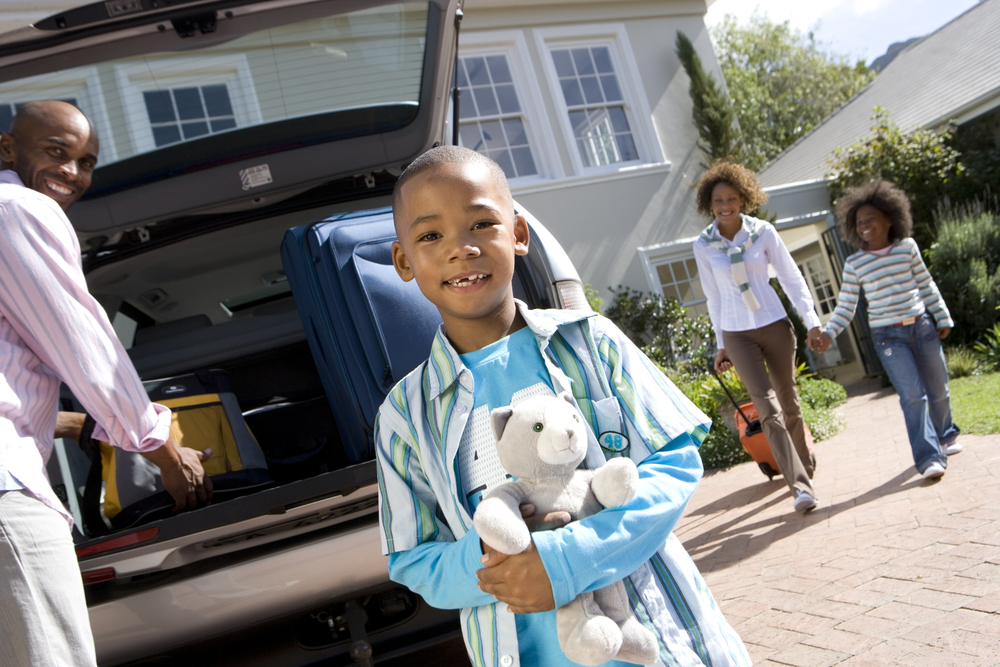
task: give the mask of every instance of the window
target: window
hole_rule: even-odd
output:
[[[18,110],[29,101],[20,101],[15,103],[5,102],[0,102],[0,131],[6,132],[10,126],[14,116]],[[75,98],[66,98],[61,100],[79,108]],[[38,98],[42,100],[47,98]]]
[[[226,84],[196,87],[188,87],[157,91],[145,91],[143,96],[155,143],[158,147],[235,128],[237,124]]]
[[[708,314],[707,301],[698,278],[697,265],[692,255],[691,257],[656,265],[656,272],[664,297],[677,299],[686,309],[689,316],[694,317]]]
[[[609,24],[538,29],[534,30],[554,101],[561,111],[560,120],[567,142],[571,147],[571,159],[577,173],[597,173],[616,172],[625,167],[635,167],[636,163],[661,164],[665,161],[652,122],[652,113],[645,98],[643,85],[623,24]]]
[[[804,276],[813,296],[818,313],[823,317],[831,316],[836,306],[837,296],[834,287],[821,258],[818,255],[807,260],[797,267]]]
[[[458,84],[460,89],[459,124],[460,144],[488,156],[498,163],[509,179],[537,175],[538,171],[526,130],[526,123],[507,57],[503,53],[494,55],[460,57],[458,72]]]
[[[588,167],[637,160],[638,154],[627,119],[620,86],[608,48],[602,46],[567,49],[554,49],[551,53],[576,144],[584,166]]]

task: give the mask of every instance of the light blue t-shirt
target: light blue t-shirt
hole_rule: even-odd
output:
[[[496,407],[515,405],[524,399],[539,395],[554,395],[549,374],[534,335],[527,326],[518,331],[482,349],[460,355],[463,362],[473,375],[474,387],[474,406],[460,444],[456,463],[461,494],[469,512],[473,514],[477,505],[488,492],[510,478],[499,462],[490,414]],[[578,667],[577,663],[570,661],[559,647],[554,611],[515,615],[521,665],[552,667]],[[623,662],[612,661],[605,665],[629,665]]]

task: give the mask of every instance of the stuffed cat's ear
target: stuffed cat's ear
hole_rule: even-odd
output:
[[[564,400],[572,406],[576,407],[576,403],[574,399],[569,392],[562,391],[558,394],[558,398],[560,398]]]
[[[497,442],[501,439],[502,435],[509,420],[513,413],[513,409],[509,406],[504,406],[492,410],[491,417],[492,426]]]

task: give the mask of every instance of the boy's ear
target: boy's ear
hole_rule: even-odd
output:
[[[398,274],[404,282],[408,282],[414,279],[414,275],[404,251],[399,241],[394,241],[391,247],[393,263],[394,267]]]
[[[514,251],[515,255],[527,255],[528,251],[530,234],[526,219],[522,214],[515,214],[514,221],[514,234],[515,244]]]
[[[16,142],[13,136],[7,132],[2,132],[0,135],[0,158],[6,167],[14,164],[16,158]]]

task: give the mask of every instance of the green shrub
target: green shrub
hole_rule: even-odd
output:
[[[802,407],[803,419],[808,426],[816,442],[828,439],[840,433],[846,426],[846,422],[842,416],[830,409],[826,408],[813,408],[803,405]]]
[[[727,428],[720,419],[716,419],[708,436],[699,451],[705,470],[729,467],[752,460],[751,456],[744,451],[738,435]]]
[[[804,409],[808,407],[815,410],[833,408],[845,402],[847,398],[846,390],[839,383],[823,378],[805,378],[799,381],[798,390],[800,403]]]
[[[926,252],[929,268],[955,322],[949,341],[957,345],[970,345],[985,331],[1000,320],[1000,245],[1000,217],[995,200],[992,204],[977,201],[964,206],[953,207],[943,204],[937,209],[938,239]]]
[[[996,323],[986,334],[983,340],[975,344],[974,349],[978,354],[981,361],[986,368],[993,371],[1000,371],[1000,323]]]
[[[975,375],[979,374],[981,366],[980,360],[974,351],[964,347],[950,347],[945,349],[946,364],[949,378],[953,379]]]

